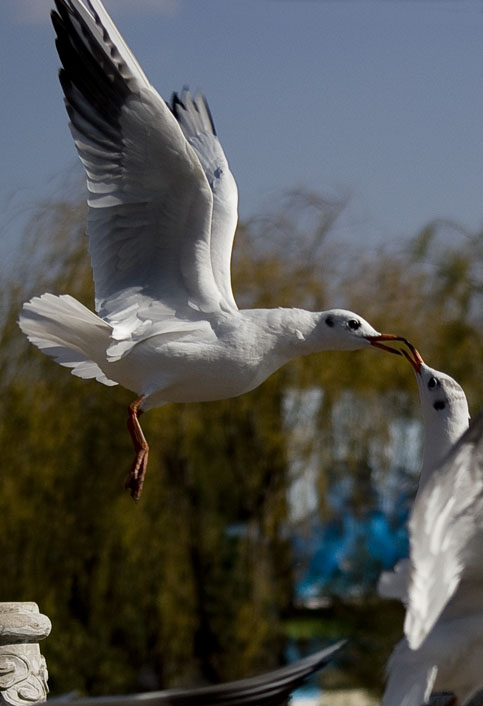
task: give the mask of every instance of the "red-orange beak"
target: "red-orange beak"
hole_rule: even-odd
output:
[[[421,366],[424,362],[421,356],[418,351],[409,341],[405,340],[405,345],[409,348],[410,354],[404,349],[400,350],[404,356],[409,362],[417,374],[421,375]]]
[[[393,334],[387,334],[383,333],[373,336],[364,336],[370,343],[372,345],[379,348],[394,354],[402,355],[401,351],[390,347],[380,342],[383,341],[402,341],[408,343],[404,337],[397,336]]]

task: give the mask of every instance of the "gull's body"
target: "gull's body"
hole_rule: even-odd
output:
[[[184,91],[168,106],[151,85],[99,0],[55,0],[57,10],[52,16],[57,35],[57,47],[63,67],[60,76],[74,140],[87,174],[89,247],[95,283],[95,314],[68,295],[43,294],[24,305],[19,324],[31,342],[82,378],[94,378],[107,385],[120,384],[139,396],[130,408],[130,429],[137,453],[129,485],[138,498],[146,465],[148,448],[137,419],[141,412],[168,402],[215,400],[240,395],[256,387],[283,364],[300,355],[325,350],[355,350],[392,336],[378,332],[358,315],[339,309],[316,313],[297,309],[239,310],[231,289],[230,260],[237,219],[237,189],[204,98]]]
[[[142,411],[157,407],[167,402],[196,402],[217,400],[241,395],[255,388],[280,367],[295,357],[320,350],[319,335],[324,334],[329,338],[332,331],[325,323],[328,312],[316,313],[295,309],[263,309],[207,313],[190,321],[169,317],[156,320],[144,322],[143,333],[136,345],[130,340],[113,340],[113,327],[67,295],[59,296],[46,294],[24,305],[21,324],[30,341],[65,365],[73,367],[73,373],[82,377],[95,377],[105,384],[120,384],[142,396]],[[332,309],[330,321],[339,317],[343,326],[348,313]],[[371,336],[373,329],[359,318],[364,332]],[[71,347],[56,347],[57,340],[70,341]],[[354,348],[363,345],[359,336],[354,336]],[[129,351],[119,356],[118,348],[128,345]],[[49,323],[48,338],[44,328],[47,319]],[[334,333],[334,346],[338,335],[337,329]],[[80,362],[72,361],[77,353]],[[169,328],[159,334],[156,329]]]
[[[379,589],[383,596],[401,599],[406,605],[405,637],[396,647],[388,663],[388,681],[382,704],[386,706],[420,706],[428,701],[432,691],[451,691],[463,705],[483,686],[481,664],[483,645],[483,416],[478,417],[468,430],[469,416],[467,402],[462,388],[451,377],[429,368],[418,356],[411,361],[416,371],[423,415],[425,450],[420,484],[409,523],[410,539],[410,558],[399,563],[394,574],[384,574]]]

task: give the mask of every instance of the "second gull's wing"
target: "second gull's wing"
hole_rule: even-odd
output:
[[[386,686],[382,700],[381,706],[421,706],[428,703],[438,672],[437,665],[430,659],[409,648],[407,640],[403,639],[396,646],[388,661],[386,668]]]
[[[483,550],[483,415],[479,415],[449,454],[444,462],[432,475],[417,498],[409,524],[410,532],[412,569],[409,587],[409,598],[405,624],[405,631],[410,647],[415,650],[420,646],[463,581],[467,581],[469,585],[476,579],[483,580],[481,557]]]

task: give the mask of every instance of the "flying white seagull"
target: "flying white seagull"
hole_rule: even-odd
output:
[[[205,98],[184,91],[173,99],[171,109],[151,85],[99,0],[55,0],[57,11],[51,12],[62,66],[60,77],[74,141],[87,176],[89,214],[87,227],[95,287],[95,314],[69,295],[42,294],[24,305],[18,324],[32,343],[81,378],[94,378],[107,385],[120,384],[139,396],[130,406],[128,425],[137,452],[127,484],[136,500],[141,492],[149,451],[138,418],[142,412],[169,402],[207,401],[235,397],[253,389],[284,364],[297,356],[325,350],[354,350],[395,338],[392,334],[381,334],[357,314],[338,309],[316,313],[294,308],[239,310],[232,292],[230,274],[231,251],[237,220],[237,188],[215,130]]]
[[[420,395],[424,426],[424,458],[420,485],[409,522],[410,542],[410,559],[399,562],[395,574],[383,574],[379,589],[383,596],[401,599],[406,604],[405,637],[396,647],[387,665],[388,678],[382,706],[419,706],[428,702],[432,691],[451,691],[459,703],[464,704],[483,686],[482,656],[483,652],[483,451],[483,415],[479,416],[468,429],[469,415],[466,397],[460,385],[447,375],[426,366],[417,351],[412,348],[412,356],[405,354],[415,369]]]

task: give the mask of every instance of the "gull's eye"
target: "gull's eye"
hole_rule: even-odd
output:
[[[348,326],[351,330],[355,330],[359,329],[361,325],[360,321],[359,321],[355,319],[350,319],[348,322]]]
[[[429,379],[427,386],[431,390],[435,388],[440,384],[438,380],[433,376]]]
[[[333,317],[329,315],[329,316],[326,317],[325,322],[327,326],[332,327],[334,326],[334,321]]]
[[[433,405],[433,408],[436,410],[441,410],[445,409],[446,405],[445,401],[441,400],[437,400]]]

